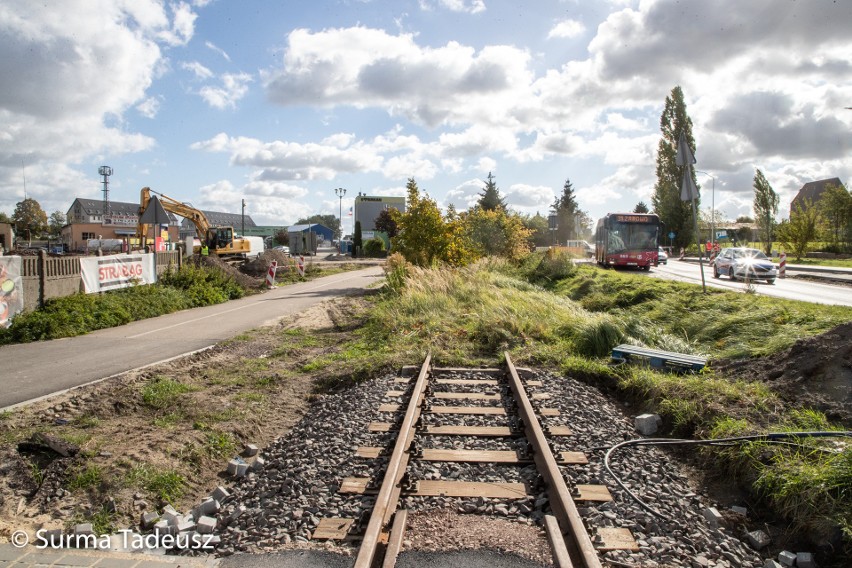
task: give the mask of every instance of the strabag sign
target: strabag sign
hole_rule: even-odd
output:
[[[89,257],[80,259],[83,284],[86,293],[96,293],[143,284],[152,284],[156,282],[156,278],[154,262],[154,254],[126,254],[100,257]]]

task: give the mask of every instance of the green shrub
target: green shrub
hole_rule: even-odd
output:
[[[365,256],[371,257],[375,257],[380,256],[385,252],[385,244],[383,240],[379,238],[371,238],[365,242],[363,250]]]

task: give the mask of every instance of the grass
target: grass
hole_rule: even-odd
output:
[[[127,483],[134,484],[142,487],[162,503],[174,503],[182,496],[186,486],[186,480],[182,474],[170,469],[158,470],[147,464],[140,464],[131,469],[126,478]]]
[[[104,473],[99,465],[93,464],[89,464],[84,468],[80,468],[70,473],[66,485],[68,489],[72,491],[79,490],[84,490],[98,487],[104,480]]]
[[[169,378],[156,377],[143,386],[141,393],[142,399],[145,405],[154,410],[162,410],[169,409],[179,404],[181,400],[181,395],[195,390],[194,388]]]

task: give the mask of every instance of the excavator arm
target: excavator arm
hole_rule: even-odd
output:
[[[139,215],[141,216],[147,208],[151,197],[151,193],[157,194],[160,202],[165,210],[175,214],[189,219],[195,226],[199,238],[203,240],[207,238],[207,232],[210,227],[210,223],[206,217],[201,211],[156,191],[152,190],[148,187],[143,187],[140,193],[140,206]]]

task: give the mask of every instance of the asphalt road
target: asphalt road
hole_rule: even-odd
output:
[[[300,312],[324,300],[360,291],[374,283],[384,274],[381,267],[374,267],[333,275],[307,282],[281,287],[274,290],[221,304],[179,312],[95,332],[79,337],[25,344],[0,346],[0,410],[25,402],[208,347],[250,329],[273,324],[283,317]]]

